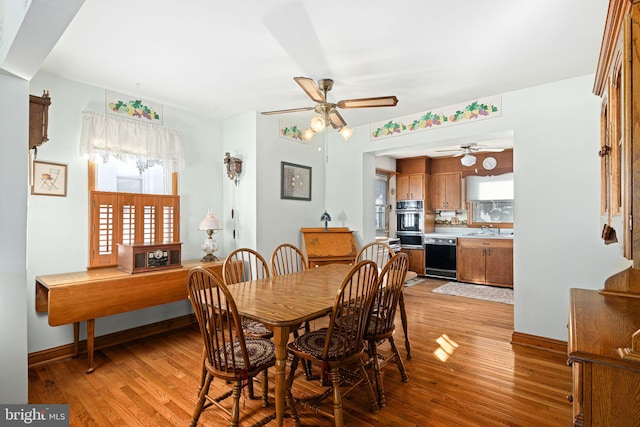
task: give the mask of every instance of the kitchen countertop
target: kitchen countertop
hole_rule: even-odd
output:
[[[483,239],[487,238],[492,239],[513,239],[514,235],[512,231],[507,232],[498,234],[499,233],[488,233],[480,235],[476,234],[480,232],[474,231],[463,230],[458,230],[453,233],[444,233],[440,232],[426,233],[424,235],[425,238],[471,238]]]

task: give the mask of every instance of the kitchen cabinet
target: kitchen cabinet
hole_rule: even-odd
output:
[[[640,412],[640,401],[637,394],[640,389],[640,358],[631,358],[622,356],[635,339],[631,337],[640,327],[640,299],[626,296],[606,295],[594,290],[572,288],[570,292],[570,301],[568,347],[569,364],[572,370],[573,386],[569,400],[573,406],[573,426],[637,426]]]
[[[405,248],[400,251],[404,253],[409,257],[409,270],[414,272],[421,276],[425,275],[425,268],[424,249],[407,249]]]
[[[513,287],[513,239],[485,238],[458,238],[457,243],[458,277],[458,281],[506,287]]]
[[[445,173],[441,174],[435,174],[431,175],[432,190],[431,193],[431,208],[434,210],[462,210],[462,179],[460,173]]]
[[[396,200],[424,200],[424,184],[425,174],[398,174],[396,177],[396,193],[397,191]]]

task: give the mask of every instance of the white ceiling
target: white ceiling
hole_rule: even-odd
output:
[[[340,110],[349,127],[357,126],[595,72],[607,8],[608,0],[458,0],[454,2],[427,0],[326,0],[319,2],[303,0],[135,0],[87,0],[40,69],[66,78],[178,107],[222,120],[249,111],[263,111],[312,106],[312,102],[294,81],[293,76],[334,79],[334,87],[328,96],[330,102],[352,98],[395,95],[400,99],[397,107]],[[281,115],[289,120],[310,119],[312,112]]]

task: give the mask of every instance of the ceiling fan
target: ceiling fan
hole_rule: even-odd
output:
[[[463,156],[461,159],[461,163],[465,166],[471,166],[475,164],[476,160],[475,156],[473,156],[473,152],[503,152],[505,148],[491,148],[473,143],[468,144],[460,145],[460,147],[455,149],[439,150],[435,151],[442,152],[456,152],[458,153],[452,156],[455,157]]]
[[[314,134],[321,131],[330,124],[335,129],[339,129],[342,136],[346,139],[351,136],[353,130],[346,127],[346,122],[337,109],[363,108],[378,107],[392,107],[398,104],[398,100],[396,96],[388,96],[342,100],[335,103],[328,102],[327,93],[333,89],[333,80],[328,78],[320,79],[317,84],[313,79],[305,77],[294,77],[295,81],[316,104],[315,106],[261,112],[265,115],[270,115],[314,110],[318,115],[311,120],[311,127],[303,132],[303,136],[306,140],[310,140]]]

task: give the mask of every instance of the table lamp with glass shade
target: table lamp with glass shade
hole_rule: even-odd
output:
[[[212,236],[217,231],[222,229],[220,222],[210,209],[204,218],[199,222],[199,230],[205,230],[208,236],[200,247],[206,254],[201,260],[201,262],[206,262],[217,261],[220,259],[213,254],[218,250],[218,246]]]

